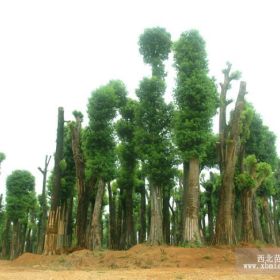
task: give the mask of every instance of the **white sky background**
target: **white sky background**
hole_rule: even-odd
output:
[[[0,179],[0,193],[5,192],[5,179],[14,169],[27,169],[36,176],[36,188],[40,193],[42,181],[41,174],[37,169],[38,165],[43,167],[45,155],[54,154],[57,119],[57,106],[63,106],[65,110],[65,119],[72,119],[72,111],[76,109],[86,113],[86,105],[91,92],[96,88],[112,79],[119,79],[123,80],[132,96],[143,76],[150,74],[150,70],[143,62],[138,50],[138,38],[145,28],[158,26],[165,27],[172,35],[173,40],[177,40],[181,32],[195,28],[199,30],[206,42],[209,62],[210,74],[221,80],[221,73],[226,61],[232,62],[233,68],[242,71],[242,79],[246,81],[248,92],[247,99],[253,103],[256,109],[262,116],[264,121],[278,137],[277,143],[279,152],[280,127],[278,123],[279,109],[278,96],[280,92],[279,80],[280,50],[280,21],[279,10],[280,2],[276,0],[257,1],[243,0],[228,1],[176,0],[126,0],[74,1],[50,0],[46,1],[34,0],[16,1],[0,0],[0,151],[5,153],[7,158],[2,164]],[[167,94],[171,96],[174,77],[169,75],[169,88]],[[237,94],[237,88],[232,94]]]

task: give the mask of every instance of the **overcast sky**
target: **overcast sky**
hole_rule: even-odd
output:
[[[177,40],[181,32],[192,29],[198,29],[205,40],[208,54],[210,73],[220,81],[222,68],[227,60],[233,64],[233,68],[241,71],[249,92],[247,99],[253,103],[256,109],[262,116],[265,123],[278,136],[277,145],[279,152],[280,126],[278,122],[280,108],[278,103],[280,91],[279,79],[280,49],[279,29],[280,25],[279,5],[277,0],[256,1],[244,0],[227,1],[177,0],[126,0],[75,1],[67,0],[29,1],[0,0],[0,152],[5,152],[7,159],[3,162],[0,178],[0,192],[4,192],[6,176],[16,169],[27,169],[36,176],[37,191],[41,189],[41,175],[36,167],[43,166],[45,155],[54,153],[57,121],[57,106],[64,106],[66,119],[70,119],[72,111],[76,109],[86,113],[86,107],[91,91],[112,79],[119,79],[123,80],[132,96],[140,80],[150,73],[149,68],[144,65],[138,51],[138,38],[145,28],[158,26],[165,27],[171,34],[173,40]],[[167,95],[171,97],[173,76],[172,71],[168,78],[169,84]]]

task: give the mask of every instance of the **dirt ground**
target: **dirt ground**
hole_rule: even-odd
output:
[[[183,248],[162,246],[156,247],[152,247],[144,245],[138,245],[127,251],[93,251],[84,250],[76,251],[67,255],[51,256],[44,256],[27,253],[12,261],[0,261],[0,280],[9,280],[13,279],[22,280],[64,280],[117,279],[158,279],[162,280],[169,279],[189,279],[202,280],[222,279],[227,280],[275,279],[280,279],[280,274],[251,274],[238,272],[235,263],[235,256],[234,249],[228,248]]]

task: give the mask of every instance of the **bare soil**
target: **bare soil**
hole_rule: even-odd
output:
[[[266,274],[252,274],[238,272],[235,263],[235,256],[234,249],[225,247],[221,248],[216,247],[196,248],[183,248],[168,246],[163,246],[153,247],[145,245],[138,245],[127,251],[111,251],[107,250],[99,251],[80,250],[66,255],[52,256],[45,256],[27,253],[12,261],[0,261],[0,280],[7,280],[13,279],[22,280],[64,280],[115,279],[158,279],[162,280],[169,279],[190,279],[201,280],[222,279],[226,280],[259,279],[280,279],[280,275]]]

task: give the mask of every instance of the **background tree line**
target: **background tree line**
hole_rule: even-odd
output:
[[[1,254],[3,258],[14,258],[24,252],[55,254],[78,248],[96,249],[103,247],[114,249],[127,249],[136,244],[146,242],[152,245],[168,244],[184,246],[199,246],[205,244],[225,244],[232,245],[242,242],[259,242],[279,245],[280,195],[280,163],[276,151],[276,137],[263,122],[251,104],[246,101],[246,83],[241,80],[235,103],[226,96],[233,83],[240,79],[240,72],[231,70],[232,66],[228,62],[223,72],[224,78],[219,87],[209,75],[207,56],[204,40],[196,30],[185,31],[176,42],[171,42],[171,35],[163,28],[149,28],[139,37],[139,49],[144,61],[151,66],[151,75],[140,82],[136,92],[137,100],[130,98],[123,81],[113,80],[94,90],[88,100],[87,111],[89,123],[83,127],[83,114],[77,111],[73,112],[73,120],[64,120],[64,108],[58,108],[57,138],[53,169],[48,176],[48,167],[52,157],[46,156],[44,166],[38,168],[43,178],[42,193],[36,197],[34,176],[25,170],[15,170],[6,180],[6,204],[0,196],[0,238]],[[174,66],[177,72],[176,84],[172,102],[167,104],[164,97],[166,92],[166,74],[164,65],[172,50],[174,57]],[[216,136],[212,130],[212,120],[219,111],[219,132]],[[0,152],[0,164],[6,157]],[[208,176],[202,175],[202,170],[207,170]],[[227,108],[231,103],[232,111]]]

